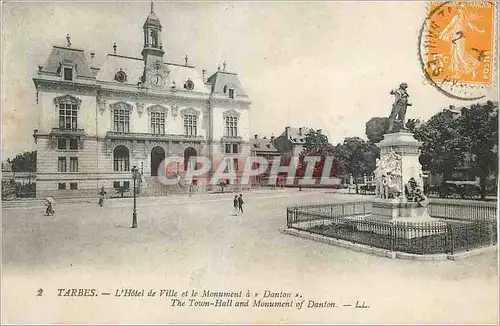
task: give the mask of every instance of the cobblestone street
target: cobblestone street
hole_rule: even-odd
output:
[[[286,225],[286,206],[303,203],[361,200],[363,196],[343,195],[325,191],[288,189],[276,191],[243,193],[245,202],[244,214],[232,216],[233,194],[138,198],[138,229],[132,229],[132,199],[107,200],[103,209],[95,203],[55,203],[56,216],[43,216],[44,208],[36,203],[24,206],[12,205],[2,211],[3,244],[2,303],[4,323],[118,323],[125,320],[129,323],[335,323],[398,323],[412,321],[418,323],[497,323],[498,291],[497,252],[487,253],[460,261],[412,261],[383,258],[285,235],[281,231]],[[136,298],[117,298],[114,291],[125,288],[227,291],[284,292],[301,295],[305,301],[347,303],[365,302],[369,309],[344,308],[334,310],[330,308],[275,310],[271,308],[241,308],[223,309],[199,307],[195,310],[171,306],[168,299]],[[98,297],[77,298],[57,296],[59,288],[97,289]],[[109,314],[108,310],[121,311],[121,315]],[[101,292],[110,292],[111,296],[101,296]],[[235,314],[233,309],[242,309],[241,314]],[[43,289],[42,295],[37,297],[38,289]]]

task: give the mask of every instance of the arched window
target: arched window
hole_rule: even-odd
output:
[[[155,105],[148,108],[150,124],[150,133],[156,135],[164,135],[165,131],[166,117],[168,110],[167,108],[160,105]]]
[[[234,110],[230,110],[225,112],[224,111],[223,118],[224,116],[225,126],[225,136],[228,137],[238,137],[238,125],[240,113]]]
[[[76,98],[69,95],[64,96],[58,97],[54,99],[54,102],[59,111],[59,128],[61,129],[72,130],[77,129],[78,125],[78,110],[82,100]]]
[[[199,111],[196,110],[192,108],[190,108],[182,110],[182,114],[184,119],[184,134],[188,136],[197,136],[198,116],[200,115]]]
[[[128,148],[122,145],[118,145],[120,146],[115,147],[113,154],[114,164],[114,171],[130,171],[129,152]]]
[[[118,102],[110,106],[112,110],[113,114],[113,130],[116,132],[126,133],[130,132],[130,114],[132,109],[132,105],[122,102]]]

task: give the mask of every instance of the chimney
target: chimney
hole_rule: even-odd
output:
[[[290,126],[287,126],[285,129],[285,137],[288,138],[289,136],[290,130]]]
[[[275,136],[273,135],[271,135],[271,138],[270,139],[272,144],[274,142]]]
[[[258,138],[258,134],[255,134],[254,137],[254,139],[257,139]]]
[[[299,130],[299,136],[302,136],[302,129],[304,128],[300,127]]]
[[[455,110],[455,106],[453,105],[449,105],[449,110],[453,110],[451,111]]]

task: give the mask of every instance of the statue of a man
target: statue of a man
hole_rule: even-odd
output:
[[[402,129],[404,129],[405,123],[405,118],[407,107],[413,105],[409,101],[409,95],[407,91],[407,85],[404,81],[398,88],[399,89],[391,90],[390,94],[395,95],[395,98],[389,118],[389,131],[391,132],[393,131],[395,122],[398,121],[398,125],[400,125]]]

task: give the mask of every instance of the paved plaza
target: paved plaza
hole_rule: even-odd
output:
[[[244,214],[232,216],[233,194],[201,195],[138,199],[138,229],[132,229],[132,199],[107,200],[103,208],[98,207],[97,200],[87,203],[55,203],[55,216],[43,216],[44,208],[36,201],[24,206],[10,205],[2,210],[3,245],[2,304],[3,323],[197,323],[400,323],[497,323],[498,291],[497,252],[487,253],[460,261],[433,261],[427,262],[387,259],[286,235],[280,232],[286,225],[286,207],[293,204],[358,200],[364,196],[336,194],[328,191],[287,189],[274,191],[244,192]],[[264,291],[300,293],[305,300],[347,302],[365,301],[369,309],[285,309],[238,308],[228,309],[171,307],[169,301],[147,298],[117,298],[112,295],[85,298],[57,297],[58,288],[88,288],[111,293],[123,288],[231,291]],[[37,297],[38,289],[43,289],[43,294]]]

